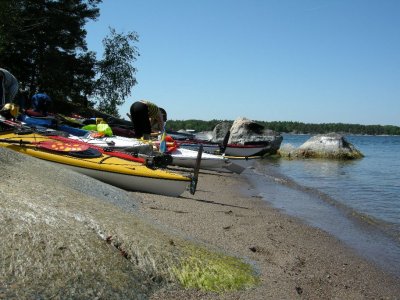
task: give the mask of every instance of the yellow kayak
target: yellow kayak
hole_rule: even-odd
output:
[[[94,149],[83,146],[78,144],[75,145],[54,140],[46,136],[35,133],[21,134],[17,134],[13,132],[2,132],[0,135],[0,147],[4,147],[44,160],[64,166],[112,185],[128,190],[146,192],[171,196],[179,196],[194,183],[191,177],[159,169],[153,169],[148,167],[140,162],[130,161],[98,152]]]

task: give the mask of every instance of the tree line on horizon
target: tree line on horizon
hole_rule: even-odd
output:
[[[400,135],[400,127],[391,125],[367,125],[355,124],[333,123],[326,123],[318,124],[289,121],[273,121],[269,122],[265,121],[254,121],[267,129],[273,130],[280,133],[305,134],[324,134],[333,132],[345,134],[370,135]],[[212,131],[217,124],[223,122],[228,122],[233,123],[233,120],[218,120],[214,119],[209,121],[197,120],[192,119],[190,120],[167,120],[167,130],[177,131],[182,129],[185,130],[194,130],[195,132]]]

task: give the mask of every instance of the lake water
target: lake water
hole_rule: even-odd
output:
[[[322,229],[335,236],[367,258],[386,270],[400,277],[400,136],[346,136],[344,137],[366,156],[362,159],[350,161],[342,161],[311,159],[300,160],[274,159],[270,158],[255,161],[252,168],[247,169],[244,173],[253,184],[256,193],[274,206],[291,215],[298,217],[308,224]],[[307,135],[284,135],[282,146],[289,143],[296,148],[311,137]]]

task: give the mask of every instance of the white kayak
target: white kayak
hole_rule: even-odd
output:
[[[83,142],[100,147],[105,148],[109,148],[117,150],[132,151],[141,147],[150,151],[152,150],[152,144],[142,141],[138,139],[119,136],[113,136],[109,137],[107,136],[97,137],[93,137],[93,133],[89,133],[88,135],[82,136],[69,135],[68,138],[69,138]]]
[[[124,151],[137,151],[142,154],[150,153],[156,145],[150,142],[137,139],[118,136],[104,137],[95,138],[90,135],[82,136],[77,136],[69,135],[69,138],[104,148],[109,148]],[[201,159],[200,168],[203,169],[227,169],[238,173],[238,168],[233,168],[233,163],[223,156],[206,153],[203,152]],[[197,151],[179,147],[168,153],[172,156],[172,164],[176,166],[194,168],[197,159],[198,151]]]
[[[193,168],[195,164],[198,152],[193,150],[182,148],[180,147],[170,153],[173,160],[172,164],[178,166]],[[203,152],[201,159],[200,168],[205,169],[216,169],[225,168],[231,162],[226,158],[222,156],[205,153]]]

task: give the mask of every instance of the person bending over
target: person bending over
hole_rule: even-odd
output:
[[[39,113],[44,116],[47,116],[48,113],[51,108],[52,102],[51,98],[47,94],[47,93],[42,90],[38,91],[40,92],[32,96],[31,103],[32,101],[32,107],[35,112]]]
[[[134,128],[135,134],[135,138],[139,138],[150,139],[152,131],[152,127],[159,131],[159,132],[163,131],[164,124],[163,119],[163,114],[159,107],[155,104],[149,101],[145,100],[140,100],[132,104],[130,108],[130,115],[132,123]]]

